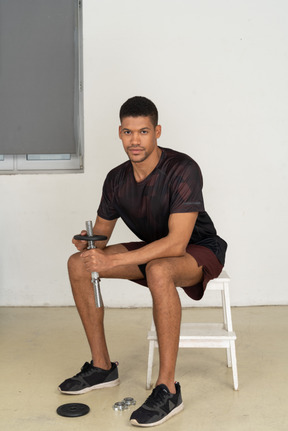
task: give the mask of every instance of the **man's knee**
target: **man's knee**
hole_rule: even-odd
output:
[[[68,268],[72,268],[76,265],[79,260],[79,257],[80,253],[78,252],[74,254],[72,254],[68,259],[68,263],[67,261]]]
[[[67,263],[69,275],[72,276],[81,276],[85,272],[82,260],[80,256],[80,254],[79,252],[70,256]]]
[[[170,286],[174,284],[173,275],[173,270],[171,266],[167,260],[163,259],[156,259],[149,262],[146,267],[146,275],[148,286],[151,291],[154,287],[158,289],[162,287],[164,288]]]

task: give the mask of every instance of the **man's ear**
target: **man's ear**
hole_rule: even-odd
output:
[[[120,124],[118,133],[119,135],[120,140],[121,138],[121,133],[122,127]]]
[[[156,137],[157,139],[160,138],[162,130],[162,129],[161,125],[157,125],[155,129],[156,133]]]

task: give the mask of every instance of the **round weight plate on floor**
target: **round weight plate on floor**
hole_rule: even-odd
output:
[[[115,411],[120,411],[124,410],[128,408],[124,401],[120,401],[122,402],[117,402],[112,406]]]
[[[136,404],[136,400],[133,399],[135,398],[129,397],[125,397],[123,401],[127,407],[128,406],[134,405]]]
[[[66,417],[77,417],[82,416],[87,414],[90,410],[89,406],[79,403],[67,403],[69,404],[64,404],[58,407],[57,410],[58,415],[60,415]]]

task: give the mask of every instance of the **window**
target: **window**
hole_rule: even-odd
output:
[[[0,160],[0,173],[51,172],[83,171],[83,106],[82,65],[82,2],[73,0],[0,0]]]

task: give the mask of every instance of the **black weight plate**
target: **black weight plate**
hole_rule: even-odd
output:
[[[75,234],[74,239],[78,240],[91,241],[102,241],[107,239],[107,237],[102,235],[96,235],[89,237],[91,236],[76,235]]]
[[[90,410],[89,406],[79,403],[67,403],[69,404],[64,404],[58,407],[57,410],[58,415],[66,417],[77,417],[82,416],[87,414]]]

